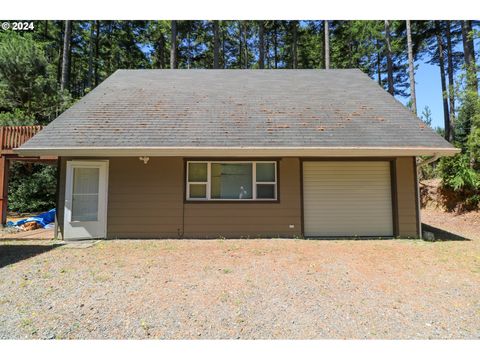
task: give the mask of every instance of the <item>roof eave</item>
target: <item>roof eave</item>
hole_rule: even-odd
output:
[[[452,147],[437,148],[429,147],[327,147],[80,147],[58,148],[36,148],[16,148],[14,152],[21,156],[96,157],[160,156],[171,157],[175,156],[188,157],[206,157],[210,156],[221,157],[333,157],[387,157],[410,156],[451,156],[459,153],[460,149]]]

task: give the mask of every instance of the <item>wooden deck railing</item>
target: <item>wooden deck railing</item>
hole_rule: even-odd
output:
[[[12,152],[13,149],[20,146],[40,131],[44,127],[40,125],[32,125],[30,126],[4,126],[0,127],[0,152],[4,153],[8,152]]]

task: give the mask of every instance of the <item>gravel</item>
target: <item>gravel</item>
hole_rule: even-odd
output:
[[[71,248],[45,241],[0,241],[0,339],[124,339],[128,338],[187,339],[379,339],[480,339],[480,241],[425,242],[408,240],[332,241],[294,240],[130,240],[126,241],[104,241],[87,248]]]

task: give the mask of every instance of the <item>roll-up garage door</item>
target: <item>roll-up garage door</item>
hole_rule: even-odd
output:
[[[392,202],[390,166],[389,161],[305,161],[303,165],[304,236],[334,237],[349,236],[388,237],[393,236]]]

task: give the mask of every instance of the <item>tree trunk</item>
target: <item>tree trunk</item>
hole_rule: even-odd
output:
[[[274,50],[274,66],[276,70],[278,67],[278,38],[277,23],[278,22],[274,21],[274,36],[273,40]]]
[[[170,60],[170,68],[172,69],[176,69],[178,64],[177,57],[177,21],[173,20],[171,22],[171,39]]]
[[[447,56],[448,69],[447,71],[448,75],[448,79],[449,87],[448,85],[449,108],[449,122],[450,132],[448,140],[452,143],[454,139],[455,109],[455,90],[454,77],[453,58],[453,54],[451,36],[451,22],[446,20],[447,50]]]
[[[377,75],[377,80],[379,85],[383,88],[381,73],[381,50],[380,48],[378,38],[376,41],[376,57]]]
[[[63,62],[62,64],[63,44],[64,32],[65,30],[63,25],[62,27],[62,22],[58,22],[58,25],[60,29],[57,41],[58,41],[58,48],[57,59],[58,57],[57,66],[57,80],[58,84],[61,84],[61,78],[62,70]]]
[[[264,21],[262,20],[263,21],[259,21],[259,64],[258,64],[260,69],[264,69],[265,59],[265,49],[264,30]]]
[[[238,60],[239,68],[241,69],[243,65],[243,44],[242,46],[243,40],[243,27],[241,22],[239,20],[238,24],[239,30],[239,56]]]
[[[71,34],[72,29],[71,26],[72,25],[70,20],[65,20],[65,27],[63,43],[62,65],[61,76],[60,88],[62,91],[67,89],[69,83],[70,61]]]
[[[297,60],[297,56],[298,28],[298,21],[293,21],[292,38],[292,55],[291,53],[292,61],[292,68],[295,69],[298,67]]]
[[[442,93],[444,116],[445,138],[448,141],[450,137],[450,124],[448,104],[448,98],[447,93],[445,73],[444,52],[443,42],[440,24],[439,21],[435,21],[435,25],[437,44],[438,55],[439,61],[441,80]]]
[[[223,28],[222,31],[222,68],[225,68],[226,66],[226,49],[225,28]]]
[[[89,49],[88,69],[87,76],[87,88],[92,89],[93,81],[93,62],[94,56],[95,34],[95,25],[94,21],[90,21],[90,28]]]
[[[243,22],[244,28],[243,34],[244,38],[243,43],[244,43],[245,55],[244,57],[245,63],[244,69],[248,69],[249,62],[248,57],[248,43],[247,39],[248,35],[248,30],[247,21],[245,21]]]
[[[465,61],[467,73],[467,83],[470,89],[478,93],[478,84],[476,67],[475,60],[475,53],[473,40],[472,33],[472,28],[471,21],[465,20],[462,23],[462,36],[464,52]]]
[[[219,66],[219,54],[220,50],[219,29],[219,22],[220,21],[217,20],[213,21],[213,58],[214,56],[213,63],[213,68],[218,70]]]
[[[70,73],[71,73],[69,77],[69,90],[73,97],[77,97],[78,95],[78,90],[76,86],[76,73],[77,75],[76,68],[76,63],[75,58],[71,58],[70,65]]]
[[[100,21],[96,20],[95,22],[96,26],[95,43],[95,55],[94,68],[95,88],[98,84],[99,82],[99,74],[98,70],[99,58],[99,50],[100,30]]]
[[[387,50],[386,54],[387,58],[387,74],[388,92],[392,95],[394,95],[394,88],[393,73],[392,52],[391,44],[390,39],[390,24],[389,20],[385,20],[384,24],[385,28],[385,39]]]
[[[107,66],[107,76],[111,74],[113,71],[113,42],[113,33],[114,21],[109,21],[108,24],[107,40],[107,44],[106,48],[108,49]]]
[[[158,65],[160,69],[164,69],[166,64],[165,63],[165,39],[164,35],[162,31],[160,31],[160,33],[158,41],[158,52],[157,57],[158,61]]]
[[[266,68],[270,69],[271,67],[270,47],[270,38],[267,33],[267,35],[265,38],[265,52]]]
[[[411,25],[410,20],[406,20],[407,40],[408,57],[409,69],[410,92],[412,111],[413,109],[414,114],[417,114],[416,97],[415,86],[414,69],[414,65],[413,50],[411,32]]]
[[[45,20],[44,23],[44,39],[47,40],[49,39],[48,28],[48,20]]]
[[[328,20],[324,20],[324,57],[325,69],[329,69],[330,67],[330,45],[329,26],[329,22]]]

